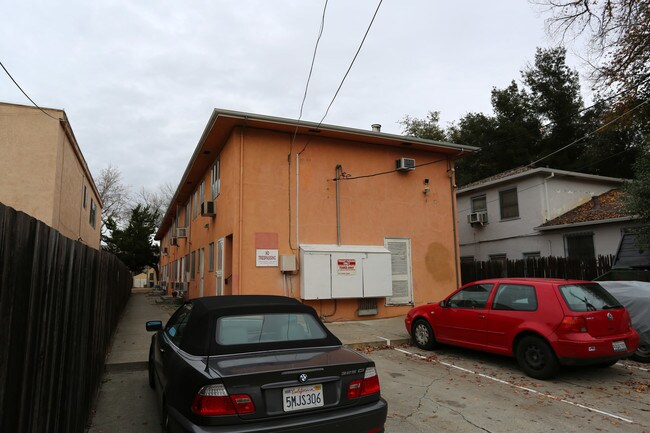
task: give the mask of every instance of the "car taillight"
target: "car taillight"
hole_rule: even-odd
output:
[[[560,329],[566,332],[587,332],[587,326],[585,318],[581,316],[565,316],[560,326]]]
[[[380,392],[380,388],[378,376],[375,367],[370,367],[366,369],[363,380],[354,380],[349,384],[347,394],[348,399],[355,399],[364,396],[374,394]]]
[[[242,394],[229,395],[223,384],[215,384],[202,387],[195,397],[192,409],[193,412],[202,416],[220,416],[227,415],[246,414],[255,412],[255,407],[250,395]]]

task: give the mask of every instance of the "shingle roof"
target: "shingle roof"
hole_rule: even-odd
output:
[[[619,218],[632,217],[624,209],[623,192],[617,189],[613,189],[598,196],[594,196],[590,201],[579,206],[539,226],[540,228],[581,223],[614,219]]]
[[[535,169],[532,167],[526,166],[522,166],[516,168],[499,173],[461,186],[459,187],[459,191],[477,186],[508,177],[526,172]]]

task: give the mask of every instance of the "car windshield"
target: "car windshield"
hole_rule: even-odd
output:
[[[560,286],[560,291],[568,307],[573,311],[579,312],[594,311],[617,308],[622,308],[619,302],[599,284],[593,283],[591,284],[572,284]]]
[[[233,345],[278,342],[323,339],[327,335],[321,324],[312,315],[301,313],[284,313],[280,314],[266,314],[226,316],[218,319],[216,337],[217,343],[221,345]]]

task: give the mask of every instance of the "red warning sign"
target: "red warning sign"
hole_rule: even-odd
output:
[[[351,275],[356,273],[356,259],[338,259],[337,261],[338,275]]]

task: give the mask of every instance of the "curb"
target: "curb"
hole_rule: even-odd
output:
[[[148,368],[148,361],[136,361],[134,362],[129,362],[109,364],[105,364],[105,372],[108,373],[131,372],[142,371],[146,371]]]
[[[346,346],[353,349],[357,349],[365,347],[376,347],[391,346],[410,343],[412,339],[408,338],[395,338],[397,339],[385,340],[378,340],[366,342],[360,342],[344,344]]]

